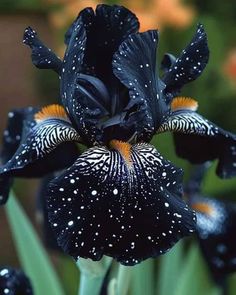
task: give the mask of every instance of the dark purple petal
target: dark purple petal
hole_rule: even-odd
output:
[[[180,111],[173,112],[160,127],[159,132],[170,131],[174,131],[174,138],[177,155],[188,160],[193,164],[197,164],[218,159],[219,161],[216,173],[222,178],[228,178],[236,176],[236,136],[233,134],[220,128],[216,125],[193,111],[179,110]]]
[[[13,268],[5,267],[1,267],[0,270],[0,294],[5,295],[5,294],[10,295],[33,295],[33,291],[29,278],[20,270],[15,269]]]
[[[9,176],[38,177],[56,170],[63,169],[72,163],[77,155],[77,147],[72,143],[67,143],[73,141],[80,141],[80,137],[75,129],[72,127],[70,122],[63,118],[46,117],[41,120],[25,121],[22,133],[22,139],[17,150],[10,160],[0,168],[0,175],[4,177]]]
[[[161,64],[161,68],[164,72],[166,74],[171,68],[175,63],[176,61],[176,57],[174,55],[167,53],[166,53],[163,58]]]
[[[14,154],[19,146],[23,135],[23,130],[28,128],[33,122],[33,117],[37,110],[36,108],[28,108],[14,109],[8,113],[8,119],[6,129],[4,130],[2,143],[1,154],[1,164],[6,164],[11,158]],[[9,194],[13,181],[12,177],[6,176],[0,176],[0,205],[3,205],[7,202]]]
[[[44,45],[40,39],[38,37],[36,32],[30,27],[26,28],[24,33],[23,42],[31,48],[32,52],[31,56],[33,64],[37,67],[41,69],[51,69],[58,73],[60,75],[61,71],[62,63],[61,59],[50,49]]]
[[[198,195],[191,198],[190,206],[196,211],[197,217],[197,233],[202,251],[211,271],[213,277],[218,284],[222,283],[227,275],[236,271],[236,238],[235,234],[236,222],[236,207],[234,203],[229,203],[214,199],[203,197]],[[208,208],[208,212],[203,210],[200,208]]]
[[[164,115],[167,111],[167,106],[162,96],[162,92],[164,87],[163,83],[158,79],[158,75],[156,71],[156,59],[158,40],[158,31],[149,31],[147,32],[134,34],[128,37],[128,39],[123,42],[118,51],[114,56],[113,63],[113,69],[115,74],[120,80],[129,90],[129,95],[130,99],[128,104],[125,109],[127,112],[133,108],[140,111],[140,117],[138,121],[136,118],[137,124],[136,129],[139,139],[150,138],[154,133],[158,127]],[[127,121],[127,125],[129,122],[129,115]],[[132,119],[132,111],[130,116]],[[133,115],[137,115],[136,111]]]
[[[47,196],[48,186],[49,182],[53,180],[59,173],[53,173],[46,176],[41,180],[38,192],[37,193],[36,204],[37,202],[37,215],[37,219],[39,222],[42,230],[43,240],[46,247],[51,250],[62,252],[60,247],[58,246],[57,242],[56,237],[52,229],[48,219],[47,200]]]
[[[80,257],[89,258],[99,261],[104,254],[113,257],[123,264],[128,265],[134,265],[150,257],[155,257],[168,251],[178,240],[194,231],[195,225],[195,215],[182,200],[182,170],[173,166],[169,161],[164,160],[153,146],[146,144],[138,144],[131,147],[124,143],[122,144],[129,149],[123,154],[116,149],[109,150],[105,147],[95,147],[88,150],[79,157],[73,166],[60,176],[51,182],[49,186],[48,206],[50,222],[57,236],[58,243],[64,251],[76,259]]]
[[[103,135],[99,124],[102,118],[109,116],[111,117],[119,113],[125,106],[128,100],[128,94],[126,89],[114,75],[112,71],[112,59],[113,55],[123,40],[138,30],[139,24],[137,18],[128,9],[118,6],[98,5],[95,12],[90,8],[83,10],[75,21],[67,31],[65,41],[68,46],[66,52],[62,71],[61,90],[62,101],[67,110],[71,120],[76,126],[78,131],[81,135],[87,145],[92,145],[95,143],[101,143]],[[97,76],[96,80],[91,76]]]
[[[199,24],[197,30],[195,34],[188,46],[183,50],[181,54],[172,65],[163,77],[163,81],[166,85],[165,91],[167,101],[169,101],[180,92],[181,88],[187,83],[192,81],[198,78],[201,74],[205,68],[208,62],[209,56],[209,51],[207,41],[207,36],[204,30],[203,25]]]

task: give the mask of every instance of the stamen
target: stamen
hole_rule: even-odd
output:
[[[34,117],[36,122],[38,123],[50,118],[57,118],[61,119],[66,120],[68,121],[69,119],[64,108],[62,106],[55,104],[54,104],[42,108],[38,113],[36,113]]]
[[[191,208],[197,212],[198,212],[208,215],[212,215],[212,214],[214,210],[209,204],[198,202],[200,203],[196,203],[192,205],[191,204]]]
[[[196,111],[198,107],[198,102],[195,100],[191,98],[187,97],[176,97],[172,100],[171,105],[171,109],[172,111],[183,110],[187,110]]]
[[[132,165],[131,154],[131,150],[132,146],[128,142],[124,142],[119,140],[111,140],[109,146],[110,144],[110,147],[118,151],[122,156],[126,162],[128,166],[130,166]]]

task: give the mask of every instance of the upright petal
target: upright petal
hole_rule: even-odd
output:
[[[174,55],[167,53],[166,53],[163,58],[161,64],[161,69],[163,70],[165,74],[168,73],[168,72],[172,67],[175,63],[176,61],[176,57]]]
[[[128,96],[125,88],[114,75],[112,71],[112,58],[114,53],[120,44],[129,34],[137,31],[139,25],[135,16],[127,9],[119,6],[99,5],[95,12],[89,7],[81,12],[76,20],[67,31],[65,41],[68,45],[66,52],[62,71],[61,90],[62,101],[67,110],[72,121],[76,124],[78,131],[84,139],[88,146],[97,143],[101,143],[102,131],[98,126],[101,119],[107,116],[113,116],[119,112],[126,105]],[[91,78],[91,75],[96,76],[96,80]],[[104,82],[107,88],[104,86]]]
[[[76,259],[81,257],[99,260],[105,255],[112,256],[124,265],[134,265],[150,257],[155,257],[169,250],[178,240],[194,231],[195,225],[195,215],[182,200],[182,170],[174,167],[160,155],[153,146],[146,144],[138,144],[133,146],[116,140],[111,142],[111,151],[105,147],[94,147],[88,150],[79,157],[72,167],[49,184],[49,196],[48,201],[49,219],[56,235],[59,244],[64,251]]]
[[[125,109],[128,114],[127,124],[129,124],[129,120],[132,120],[132,116],[137,115],[137,113],[133,111],[134,109],[140,111],[142,118],[138,119],[136,128],[141,140],[142,139],[150,138],[158,128],[163,117],[167,110],[167,106],[163,98],[162,93],[164,86],[160,80],[156,71],[156,59],[158,40],[158,31],[149,31],[147,32],[134,34],[128,37],[128,39],[123,42],[119,48],[118,52],[114,55],[113,64],[114,73],[129,90],[130,99],[128,104]]]
[[[179,93],[181,89],[185,84],[194,80],[199,77],[206,66],[209,58],[209,51],[207,43],[207,36],[204,30],[203,25],[198,25],[197,31],[188,46],[183,50],[181,54],[171,66],[164,76],[162,81],[167,85],[164,91],[168,102],[175,96]]]
[[[111,65],[113,55],[116,51],[121,43],[131,34],[137,32],[139,28],[139,22],[135,15],[125,7],[114,5],[113,6],[102,4],[103,5],[98,5],[94,13],[92,9],[86,9],[81,12],[79,16],[83,23],[86,29],[88,39],[86,49],[84,64],[85,74],[94,74],[106,84],[114,83]]]
[[[98,121],[104,113],[104,107],[97,98],[100,98],[103,94],[98,90],[105,89],[104,84],[99,79],[86,75],[81,75],[86,41],[87,40],[86,33],[83,25],[78,17],[77,23],[74,28],[64,57],[61,80],[61,92],[62,102],[66,109],[71,120],[74,124],[86,145],[91,145],[94,143],[101,132],[98,127]],[[93,83],[89,83],[93,79]],[[95,97],[97,93],[99,97]]]
[[[57,105],[51,105],[36,113],[33,121],[25,121],[22,133],[22,139],[15,153],[9,161],[1,168],[0,173],[1,177],[12,176],[37,177],[46,174],[50,172],[68,167],[69,164],[74,161],[77,149],[74,145],[69,145],[69,149],[66,145],[67,142],[74,141],[80,141],[80,137],[69,121],[63,108]],[[72,152],[68,155],[68,151]]]
[[[23,42],[31,48],[32,52],[31,56],[33,64],[37,67],[41,69],[51,69],[58,73],[60,75],[61,72],[62,62],[60,58],[56,56],[56,54],[50,49],[46,47],[38,37],[36,32],[30,27],[29,27],[27,28],[26,28],[24,33]]]
[[[199,164],[210,160],[218,159],[219,161],[216,173],[223,178],[228,178],[236,175],[236,135],[224,130],[195,112],[197,104],[194,100],[187,98],[175,98],[172,102],[172,112],[168,118],[163,123],[157,132],[174,131],[174,138],[177,154],[195,164]]]

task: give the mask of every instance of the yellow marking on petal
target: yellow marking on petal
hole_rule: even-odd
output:
[[[118,151],[122,156],[126,162],[128,166],[130,166],[132,165],[131,154],[131,150],[132,146],[128,142],[124,142],[119,140],[111,140],[110,143],[110,147]]]
[[[214,210],[209,204],[201,202],[199,202],[191,205],[192,209],[198,212],[208,215],[212,215],[212,214]]]
[[[191,98],[187,97],[176,97],[172,100],[171,105],[171,109],[172,111],[183,110],[187,110],[196,111],[198,107],[198,102],[195,100]]]
[[[60,105],[56,104],[52,104],[42,108],[38,113],[36,113],[34,117],[36,122],[38,123],[43,121],[47,119],[54,118],[56,118],[66,120],[68,121],[69,119],[64,108]]]

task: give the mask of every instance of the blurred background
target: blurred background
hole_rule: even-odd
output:
[[[159,62],[166,51],[177,56],[190,40],[199,22],[203,24],[208,35],[210,54],[209,64],[199,79],[184,88],[183,95],[192,97],[199,101],[199,113],[226,129],[236,133],[236,1],[204,0],[126,0],[119,1],[113,0],[108,1],[80,0],[0,0],[0,129],[0,134],[4,130],[8,113],[12,108],[30,106],[40,106],[59,101],[59,82],[54,72],[38,70],[31,64],[30,51],[22,42],[23,30],[30,25],[35,29],[45,43],[56,51],[59,56],[63,56],[64,48],[63,41],[65,31],[81,9],[89,6],[95,8],[98,3],[120,4],[130,8],[139,18],[142,31],[158,28],[161,33],[158,57]],[[42,238],[42,229],[41,225],[42,215],[37,209],[37,205],[35,200],[38,187],[38,180],[16,180],[14,186],[17,195]],[[55,265],[64,287],[66,294],[76,294],[78,272],[72,260],[52,250],[48,250]],[[4,208],[0,208],[0,265],[20,266],[17,257],[5,214]],[[207,174],[203,187],[204,193],[212,196],[235,200],[236,196],[236,180],[221,180],[215,176],[213,167]],[[154,143],[166,158],[170,159],[177,165],[185,169],[185,179],[187,180],[192,167],[185,161],[178,159],[175,155],[170,134],[165,134],[153,139]]]

